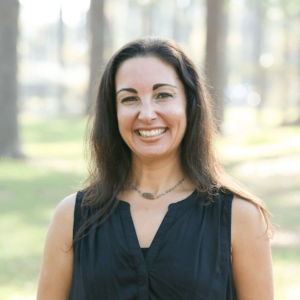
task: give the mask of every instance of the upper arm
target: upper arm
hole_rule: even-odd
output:
[[[47,235],[42,262],[38,288],[37,299],[45,300],[50,299],[62,300],[69,299],[69,295],[71,287],[73,266],[73,248],[72,250],[73,232],[74,208],[75,206],[76,194],[72,194],[60,202],[56,209],[50,224]]]
[[[246,300],[251,299],[260,300],[268,300],[274,299],[273,272],[272,263],[270,240],[266,231],[267,228],[260,210],[253,204],[247,201],[235,197],[232,204],[232,267],[234,283],[238,300]]]

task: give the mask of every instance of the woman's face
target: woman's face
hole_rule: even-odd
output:
[[[117,71],[115,80],[116,86],[117,115],[119,130],[123,139],[134,155],[141,159],[149,159],[157,158],[162,159],[174,156],[178,156],[180,144],[185,133],[186,127],[186,101],[184,87],[173,67],[157,58],[153,57],[136,58],[129,59],[122,63]]]

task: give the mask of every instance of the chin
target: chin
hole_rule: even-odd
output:
[[[143,160],[150,160],[152,161],[157,160],[157,161],[167,159],[175,156],[178,155],[177,151],[170,152],[166,151],[161,151],[152,149],[152,150],[137,152],[135,152],[135,156],[140,159]]]

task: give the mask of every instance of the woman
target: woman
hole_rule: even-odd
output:
[[[107,65],[102,77],[93,114],[93,124],[90,141],[92,167],[85,190],[67,197],[58,205],[48,232],[39,282],[38,299],[125,299],[182,299],[189,300],[212,299],[266,300],[273,299],[272,261],[268,234],[271,230],[268,212],[263,203],[229,177],[223,170],[214,155],[213,148],[214,125],[209,98],[195,66],[177,44],[172,41],[156,38],[147,38],[134,41],[126,45],[113,56]]]

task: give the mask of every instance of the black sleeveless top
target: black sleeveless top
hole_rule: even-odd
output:
[[[204,196],[197,195],[196,190],[192,195],[181,201],[169,205],[169,209],[164,218],[145,257],[139,245],[130,211],[130,204],[121,200],[117,208],[109,218],[89,234],[75,243],[74,248],[74,265],[70,300],[198,300],[236,300],[235,296],[231,268],[231,208],[233,195],[221,193],[214,202],[206,205]],[[74,235],[91,214],[95,213],[99,208],[81,207],[83,192],[78,192],[76,200],[74,220]]]

